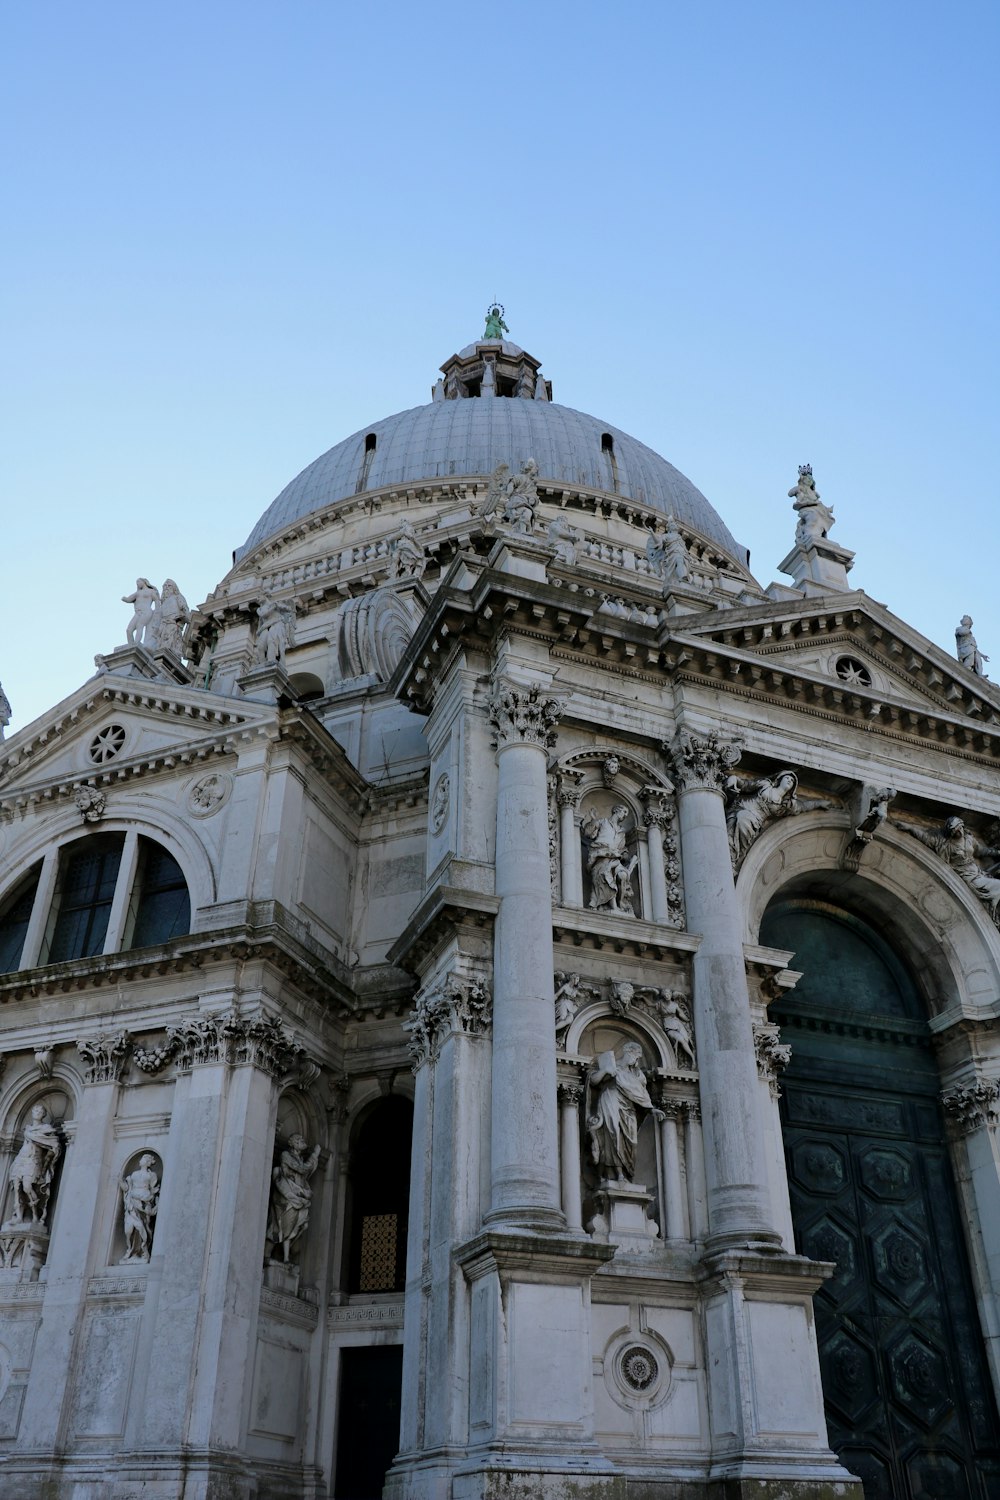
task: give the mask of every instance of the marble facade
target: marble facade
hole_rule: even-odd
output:
[[[785,892],[877,921],[916,978],[936,1067],[988,1382],[1000,1376],[1000,931],[997,926],[1000,694],[983,676],[981,653],[954,660],[847,581],[854,554],[834,542],[808,465],[791,492],[789,582],[761,586],[721,520],[689,482],[630,438],[556,404],[534,357],[495,339],[446,360],[430,404],[341,443],[277,498],[212,596],[191,611],[177,589],[137,580],[127,643],[97,658],[98,674],[39,721],[4,739],[0,759],[0,1119],[0,1500],[304,1500],[367,1495],[352,1450],[350,1387],[371,1351],[402,1351],[398,1428],[386,1457],[389,1500],[656,1500],[863,1496],[861,1481],[831,1447],[813,1298],[837,1267],[797,1244],[782,1140],[781,1079],[796,1046],[772,1017],[800,980],[794,952],[761,943],[764,913]],[[77,854],[94,870],[86,929],[64,922]]]

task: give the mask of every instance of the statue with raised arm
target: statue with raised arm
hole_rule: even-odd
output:
[[[55,1169],[62,1152],[62,1143],[56,1126],[43,1103],[36,1103],[31,1110],[29,1123],[25,1126],[22,1144],[11,1166],[9,1181],[13,1191],[14,1213],[3,1227],[18,1227],[29,1225],[44,1229]]]
[[[991,918],[999,925],[998,910],[1000,903],[1000,879],[984,871],[978,861],[982,858],[1000,859],[1000,848],[983,843],[967,830],[962,819],[952,815],[946,820],[941,833],[932,833],[899,817],[892,820],[895,824],[918,839],[945,860],[989,910]]]
[[[634,1181],[639,1126],[647,1113],[661,1121],[664,1113],[653,1105],[641,1065],[642,1049],[636,1041],[627,1041],[615,1051],[605,1051],[594,1059],[587,1075],[587,1130],[592,1160],[606,1178]]]
[[[4,732],[10,722],[12,714],[11,706],[9,701],[3,690],[2,685],[0,685],[0,741],[4,736]]]
[[[792,814],[800,810],[796,795],[798,783],[797,774],[788,768],[773,776],[745,782],[736,777],[730,778],[726,785],[727,803],[726,818],[733,861],[736,865],[767,823],[775,818]]]
[[[139,577],[136,581],[135,591],[130,595],[122,597],[122,602],[133,604],[134,613],[127,627],[126,635],[127,645],[155,645],[154,611],[160,600],[159,591],[145,578]]]
[[[313,1193],[309,1181],[316,1169],[319,1159],[320,1149],[317,1143],[310,1152],[305,1138],[300,1133],[294,1133],[281,1153],[273,1170],[267,1230],[267,1239],[271,1242],[273,1255],[280,1249],[285,1263],[289,1262],[293,1244],[301,1237],[308,1224]]]
[[[502,341],[503,337],[509,330],[503,318],[504,309],[501,304],[496,303],[491,305],[487,311],[486,326],[481,342]]]
[[[634,916],[631,885],[632,875],[638,863],[638,854],[626,862],[627,839],[625,828],[629,815],[627,807],[617,803],[603,819],[592,809],[582,822],[582,830],[589,843],[587,855],[587,868],[591,878],[590,909]]]
[[[960,663],[975,674],[986,678],[984,663],[990,659],[979,651],[975,636],[972,633],[973,619],[968,615],[964,615],[955,630],[957,656]]]
[[[509,481],[505,502],[504,519],[515,531],[525,534],[533,532],[539,501],[536,486],[538,467],[532,458],[528,458],[523,465],[521,471]]]
[[[651,572],[665,582],[684,582],[688,577],[688,558],[686,545],[673,515],[667,517],[665,525],[650,533],[647,539],[646,550],[647,562]]]
[[[136,1170],[121,1179],[120,1184],[123,1196],[123,1225],[126,1248],[121,1264],[138,1261],[149,1262],[153,1235],[153,1221],[157,1213],[160,1187],[159,1177],[155,1170],[155,1156],[143,1152]]]
[[[799,465],[797,484],[787,493],[793,500],[793,509],[799,514],[794,541],[801,546],[809,546],[826,538],[834,522],[833,509],[822,502],[816,487],[811,465]]]

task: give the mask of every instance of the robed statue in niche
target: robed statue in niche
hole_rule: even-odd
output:
[[[664,1120],[664,1114],[651,1100],[642,1066],[642,1048],[636,1041],[627,1041],[615,1051],[606,1050],[594,1059],[587,1076],[587,1131],[592,1159],[605,1179],[634,1182],[639,1127],[648,1113],[658,1120]]]

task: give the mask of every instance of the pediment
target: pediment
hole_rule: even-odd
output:
[[[189,688],[138,683],[135,678],[119,679],[106,675],[89,682],[57,708],[0,745],[0,799],[28,796],[42,787],[124,778],[175,759],[184,762],[219,752],[225,742],[255,719],[267,718],[267,708]]]
[[[785,679],[800,677],[805,683],[864,699],[971,721],[978,726],[1000,725],[1000,687],[977,676],[881,606],[860,593],[831,600],[773,603],[694,621],[685,632],[704,649],[711,642],[728,653],[730,677],[754,679],[756,674],[780,672]]]

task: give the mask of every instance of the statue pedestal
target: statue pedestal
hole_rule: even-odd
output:
[[[277,705],[282,698],[292,702],[295,696],[289,678],[283,667],[276,663],[266,663],[254,667],[238,678],[238,685],[245,698]]]
[[[629,1250],[651,1250],[658,1242],[657,1226],[646,1214],[652,1198],[643,1185],[622,1180],[601,1180],[595,1195],[598,1211],[591,1225],[594,1237]]]
[[[851,591],[847,575],[853,564],[855,553],[825,538],[808,544],[796,544],[779,566],[779,571],[792,577],[796,586],[809,595],[817,595],[832,591]]]
[[[42,1226],[9,1221],[0,1228],[0,1282],[37,1280],[47,1257],[49,1241],[48,1231]]]
[[[488,556],[488,565],[498,571],[545,582],[547,566],[553,561],[554,549],[544,535],[528,534],[511,528],[501,531]]]
[[[293,1296],[298,1295],[300,1276],[300,1269],[298,1265],[285,1263],[280,1261],[269,1260],[265,1263],[264,1274],[264,1285],[271,1290]]]

